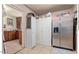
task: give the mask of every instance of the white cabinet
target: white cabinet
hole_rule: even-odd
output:
[[[51,46],[51,17],[46,17],[42,18],[39,18],[37,22],[37,38],[38,36],[37,40],[38,44],[42,44]]]

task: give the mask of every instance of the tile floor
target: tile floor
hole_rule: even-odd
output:
[[[23,49],[21,45],[19,44],[19,40],[17,39],[18,40],[9,41],[4,43],[5,49],[5,53],[8,54],[13,54],[22,49]]]
[[[22,50],[17,53],[20,54],[18,53],[24,54],[50,54],[52,49],[53,48],[43,45],[37,45],[36,47],[32,48],[25,48]]]
[[[25,48],[17,53],[18,54],[76,54],[76,52],[75,51],[71,51],[62,49],[51,47],[47,47],[43,46],[45,47],[41,46],[37,45],[39,46],[34,47],[36,48],[31,49]]]
[[[53,54],[76,54],[76,51],[64,50],[66,49],[54,48],[54,46],[51,52]]]
[[[15,40],[11,41],[4,43],[7,55],[8,54],[76,54],[76,52],[75,51],[71,51],[57,48],[47,46],[43,45],[36,45],[35,47],[31,48],[22,48],[19,44],[18,40]],[[15,49],[15,47],[16,47],[16,48]]]

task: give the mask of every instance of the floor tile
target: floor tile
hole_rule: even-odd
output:
[[[23,48],[22,47],[19,43],[19,40],[11,40],[13,41],[9,41],[4,43],[5,49],[5,53],[7,54],[11,54],[15,53]]]
[[[53,46],[52,51],[51,53],[56,54],[76,54],[76,51],[64,50],[66,49],[54,48]]]
[[[73,51],[66,50],[64,49],[56,48],[44,45],[39,44],[32,48],[23,48],[19,45],[19,41],[17,40],[13,40],[15,41],[12,41],[4,43],[6,52],[8,54],[15,54],[13,53],[18,54],[75,54],[77,52]]]

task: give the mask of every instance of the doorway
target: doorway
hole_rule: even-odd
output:
[[[11,54],[15,53],[13,54],[18,53],[16,52],[22,49],[23,49],[22,44],[22,36],[21,23],[22,17],[16,17],[14,21],[12,22],[15,22],[14,25],[13,29],[14,29],[15,30],[11,30],[8,29],[12,29],[12,28],[7,29],[9,30],[4,30],[3,31],[4,40],[3,43],[4,47],[3,45],[5,51],[3,52],[6,54]],[[14,26],[15,27],[17,28],[15,29]],[[3,29],[5,29],[4,27]],[[17,25],[15,25],[15,24],[16,24]],[[7,27],[8,27],[8,26],[7,25]]]

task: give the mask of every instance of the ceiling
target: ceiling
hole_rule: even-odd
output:
[[[20,4],[20,5],[19,4],[15,4],[15,5],[9,4],[9,5],[3,5],[4,7],[3,9],[4,11],[3,12],[6,15],[7,13],[8,15],[12,15],[12,16],[21,16],[22,15],[20,11],[24,11],[24,12],[31,12],[28,10],[30,9],[35,12],[37,15],[42,15],[42,14],[45,14],[48,13],[49,11],[54,12],[54,11],[65,10],[66,9],[72,8],[74,5],[69,5],[67,4],[67,5],[62,5],[60,4],[59,5],[57,4],[56,6],[55,4],[23,4],[22,5]],[[28,8],[30,8],[28,9]],[[19,10],[19,11],[18,11]]]
[[[9,15],[12,16],[16,17],[21,16],[22,16],[21,12],[20,12],[17,10],[12,8],[7,5],[3,5],[3,9],[2,13],[3,11],[3,16]]]
[[[52,12],[62,10],[68,9],[73,7],[75,5],[60,5],[48,4],[27,4],[29,5],[24,5],[29,8],[33,11],[38,15],[41,15],[46,13],[50,11]]]

